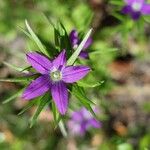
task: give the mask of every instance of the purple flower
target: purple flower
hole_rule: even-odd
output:
[[[81,42],[78,36],[78,32],[76,30],[72,30],[70,33],[69,37],[71,42],[71,44],[74,50],[75,49],[76,49],[80,43]],[[81,58],[88,59],[89,57],[88,52],[84,51],[92,44],[92,38],[88,38],[88,39],[84,46],[82,51],[81,51],[79,55]]]
[[[140,16],[143,15],[149,15],[150,13],[150,4],[145,3],[145,0],[124,0],[126,4],[123,8],[122,11],[123,13],[128,14],[132,17],[132,19],[136,20],[139,19]]]
[[[34,69],[38,71],[41,75],[36,79],[30,83],[28,87],[25,90],[22,97],[26,100],[29,100],[42,95],[47,91],[51,92],[52,96],[53,99],[60,113],[63,115],[66,113],[68,105],[68,93],[66,85],[66,83],[73,83],[83,78],[90,70],[90,68],[86,66],[66,66],[66,51],[64,50],[52,61],[51,61],[46,57],[38,53],[34,52],[28,53],[27,55],[27,59]]]
[[[99,128],[101,127],[101,123],[94,118],[89,111],[87,111],[83,106],[79,111],[73,112],[70,121],[69,119],[67,126],[68,124],[68,128],[71,134],[74,135],[79,135],[83,136],[88,129],[92,127],[95,128]],[[97,110],[98,109],[95,109],[95,113]]]

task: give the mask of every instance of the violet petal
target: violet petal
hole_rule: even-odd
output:
[[[129,5],[133,4],[134,3],[139,3],[143,4],[144,2],[144,0],[124,0],[126,4],[127,3]]]
[[[131,12],[130,14],[133,20],[138,20],[140,18],[141,14],[141,12]]]
[[[71,134],[72,135],[78,135],[83,136],[85,133],[85,128],[81,127],[81,124],[72,120],[69,120],[67,124],[69,131]]]
[[[132,11],[132,10],[131,6],[127,5],[123,7],[121,11],[122,13],[127,14],[131,13]]]
[[[143,15],[144,14],[146,15],[150,14],[150,4],[144,4],[141,11]]]
[[[62,73],[63,75],[62,80],[67,83],[72,83],[77,81],[81,79],[85,76],[87,75],[87,74],[90,70],[90,68],[86,66],[69,66],[65,68]]]
[[[64,115],[66,113],[68,105],[68,93],[65,83],[61,81],[54,83],[51,88],[52,97],[56,105],[56,106],[61,114]]]
[[[43,75],[41,76],[30,83],[28,87],[26,88],[22,96],[23,99],[28,100],[29,100],[42,95],[50,89],[50,85],[51,85],[49,78],[47,75]]]
[[[101,127],[101,123],[95,119],[94,118],[89,120],[88,119],[87,126],[88,127],[100,128]]]
[[[92,43],[92,38],[88,38],[88,39],[85,44],[83,48],[83,49],[87,49]]]
[[[28,62],[32,65],[32,67],[42,74],[44,74],[48,73],[50,69],[52,66],[52,64],[49,59],[44,56],[39,54],[35,52],[32,52],[27,54],[27,58]]]
[[[84,51],[81,51],[79,55],[81,58],[85,59],[89,59],[89,55],[88,52]]]
[[[66,51],[64,50],[53,60],[52,64],[53,62],[53,68],[54,66],[57,70],[60,66],[64,66],[66,63]]]
[[[73,46],[78,45],[79,42],[78,33],[75,29],[71,31],[69,37],[70,41],[72,45]]]
[[[72,115],[71,119],[79,123],[81,123],[83,120],[83,116],[81,112],[82,111],[75,111],[77,112],[73,112]]]

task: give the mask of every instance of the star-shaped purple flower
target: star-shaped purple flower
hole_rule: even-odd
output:
[[[78,33],[75,29],[71,31],[69,36],[71,43],[71,44],[74,50],[75,49],[76,49],[80,43],[81,42],[78,36]],[[89,57],[89,55],[87,51],[85,51],[92,43],[92,39],[93,38],[89,37],[84,46],[82,51],[81,51],[79,55],[81,58],[88,59]]]
[[[123,13],[128,14],[132,17],[132,19],[136,20],[139,19],[140,16],[143,15],[149,15],[150,13],[150,4],[148,4],[144,1],[146,0],[124,0],[126,4],[123,8],[122,11]]]
[[[101,126],[101,122],[96,120],[91,114],[89,111],[87,111],[83,106],[80,110],[72,113],[71,118],[68,122],[68,128],[71,134],[74,135],[79,135],[83,136],[89,128],[100,128]],[[98,109],[94,109],[95,113],[97,110]]]
[[[24,100],[29,100],[39,96],[43,95],[45,92],[50,91],[52,95],[52,97],[60,113],[63,115],[66,113],[68,105],[68,91],[66,85],[68,83],[73,83],[83,78],[90,71],[90,67],[79,65],[81,66],[66,66],[66,51],[64,50],[52,61],[50,61],[47,57],[35,52],[32,52],[27,54],[27,58],[28,62],[32,65],[33,68],[41,74],[38,78],[31,82],[27,88],[25,90],[22,96]]]

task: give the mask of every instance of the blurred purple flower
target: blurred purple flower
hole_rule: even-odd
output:
[[[71,44],[74,50],[75,49],[76,49],[80,43],[81,42],[78,36],[78,33],[75,29],[71,31],[69,36],[71,43]],[[92,38],[91,37],[89,38],[88,39],[84,46],[82,51],[81,51],[79,55],[81,58],[88,59],[89,57],[89,55],[87,51],[85,51],[92,43]]]
[[[36,79],[30,83],[28,87],[25,90],[22,96],[25,100],[29,100],[42,95],[47,91],[51,91],[52,97],[60,113],[63,115],[66,113],[68,105],[68,93],[66,85],[66,83],[73,83],[83,78],[90,70],[90,68],[86,66],[66,66],[66,51],[64,50],[52,61],[51,61],[46,57],[38,53],[34,52],[28,53],[27,55],[27,59],[34,69],[41,73],[41,76]]]
[[[83,107],[78,111],[74,112],[73,112],[71,116],[71,119],[69,120],[67,125],[68,125],[69,132],[73,135],[79,135],[83,136],[89,128],[100,128],[101,126],[101,122],[97,121],[92,115],[92,114]],[[93,110],[96,112],[97,112],[97,109]]]
[[[140,19],[138,18],[142,15],[149,15],[150,13],[150,4],[148,4],[144,1],[146,0],[124,0],[126,4],[122,9],[122,12],[126,14],[129,14],[132,18],[134,20]]]

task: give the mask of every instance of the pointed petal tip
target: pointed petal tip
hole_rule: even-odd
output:
[[[26,54],[27,58],[28,57],[35,54],[39,54],[36,52],[29,52],[27,53]]]
[[[27,98],[27,96],[24,92],[21,97],[22,100],[29,100],[31,99]]]
[[[62,52],[63,53],[65,54],[66,53],[66,49],[63,49]]]
[[[67,111],[68,110],[62,109],[64,110],[59,110],[59,111],[61,115],[65,115]]]
[[[64,66],[66,63],[66,51],[64,48],[59,54],[53,61],[53,66],[56,66],[54,67],[59,68],[60,66]]]
[[[60,82],[53,84],[51,88],[51,91],[52,97],[55,103],[57,108],[61,115],[65,115],[68,108],[68,93],[67,88],[65,84],[66,83]]]
[[[60,54],[65,55],[66,55],[66,49],[63,49],[60,53]]]

